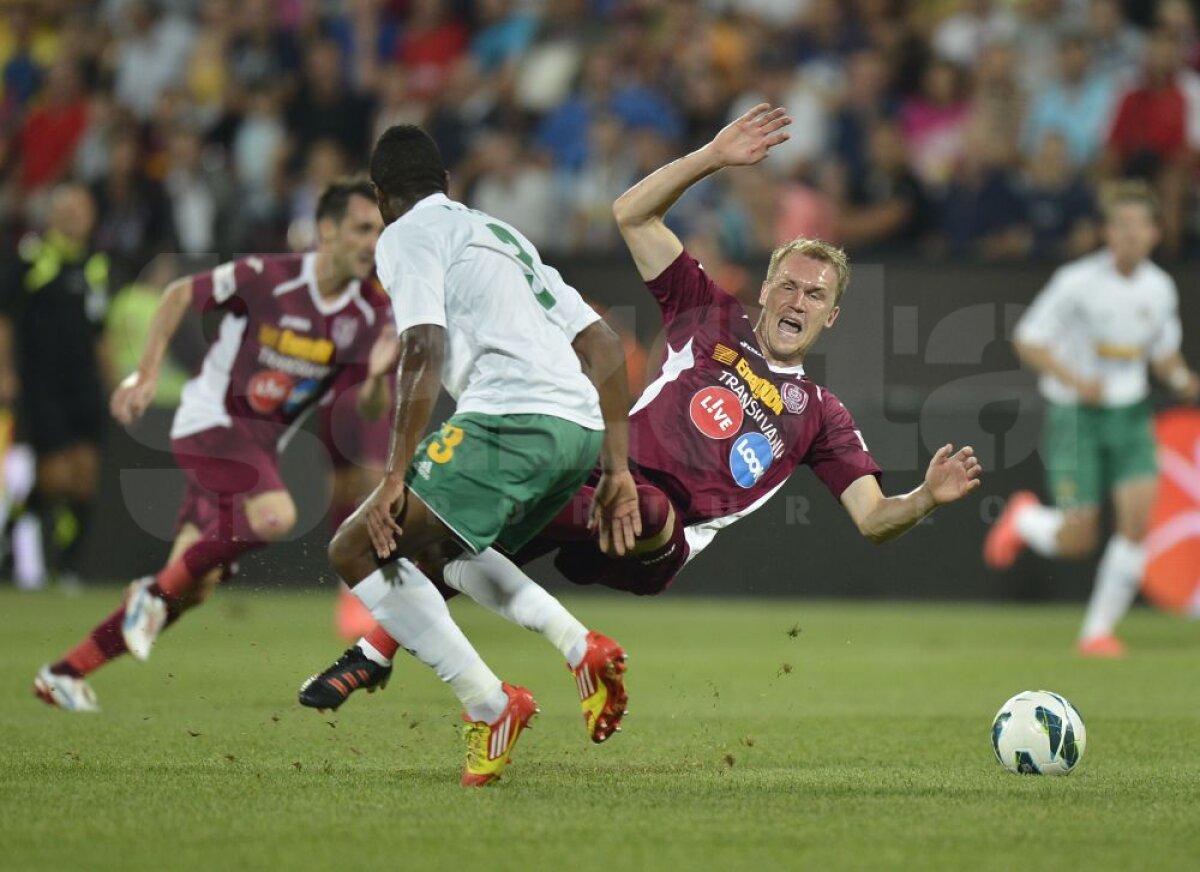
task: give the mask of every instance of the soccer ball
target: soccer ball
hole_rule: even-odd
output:
[[[1083,755],[1086,742],[1086,733],[1083,721],[1075,707],[1062,696],[1048,691],[1023,691],[1004,703],[997,714],[992,726],[992,743],[997,760],[1012,773],[1024,774],[1067,775],[1075,768]]]

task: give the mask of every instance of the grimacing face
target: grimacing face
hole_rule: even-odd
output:
[[[384,226],[378,207],[374,201],[359,195],[354,195],[349,198],[345,215],[336,223],[327,219],[322,221],[321,236],[328,246],[335,265],[341,274],[361,280],[370,275],[374,268],[375,247]]]
[[[762,284],[759,301],[763,309],[755,332],[771,362],[790,367],[802,362],[805,355],[825,329],[834,325],[840,310],[835,302],[838,274],[833,264],[793,252],[783,259],[775,275]]]
[[[1136,202],[1127,202],[1114,205],[1110,210],[1104,229],[1106,243],[1119,262],[1134,264],[1139,263],[1150,255],[1160,239],[1160,233],[1152,211],[1148,205]]]

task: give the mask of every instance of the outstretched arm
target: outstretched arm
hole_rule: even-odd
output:
[[[629,439],[628,415],[630,406],[626,366],[621,342],[613,330],[602,321],[595,321],[577,335],[572,344],[589,378],[596,387],[605,424],[605,432],[601,455],[602,477],[596,488],[589,524],[598,526],[601,550],[621,557],[636,545],[636,539],[642,530],[635,483],[628,467]]]
[[[373,421],[377,420],[386,412],[392,401],[392,396],[388,376],[396,370],[401,341],[391,329],[385,329],[374,342],[370,351],[366,377],[360,386],[357,394],[356,403],[358,414],[366,420]]]
[[[192,277],[186,277],[171,283],[163,294],[149,329],[148,337],[137,370],[124,378],[114,392],[110,402],[111,415],[122,425],[129,426],[138,420],[153,400],[157,387],[158,376],[165,353],[184,316],[193,302]]]
[[[841,501],[862,534],[874,543],[882,543],[899,537],[916,525],[940,505],[957,501],[980,486],[981,467],[971,447],[965,447],[952,455],[953,447],[947,443],[933,456],[923,484],[907,494],[890,497],[884,496],[875,477],[868,475],[855,480],[842,494]]]
[[[614,203],[613,212],[622,236],[643,279],[648,281],[660,275],[679,255],[683,248],[682,243],[663,221],[665,214],[686,190],[705,177],[728,166],[749,165],[761,162],[771,148],[787,140],[790,135],[782,129],[792,122],[783,108],[772,108],[765,103],[756,106],[724,128],[704,147],[659,169],[622,194]]]

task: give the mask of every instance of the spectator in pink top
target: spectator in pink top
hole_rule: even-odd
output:
[[[964,98],[963,76],[959,69],[947,61],[936,59],[931,61],[923,76],[921,93],[905,102],[901,111],[901,124],[914,172],[922,183],[933,189],[940,189],[948,183],[962,154],[966,127],[969,119],[969,105]]]

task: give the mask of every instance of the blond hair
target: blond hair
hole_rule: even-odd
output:
[[[796,254],[832,265],[837,273],[837,283],[835,289],[834,305],[837,304],[849,283],[850,275],[850,267],[847,255],[843,249],[818,239],[802,237],[798,237],[773,250],[766,275],[766,282],[771,282],[776,275],[784,259],[790,255]]]
[[[1145,207],[1153,220],[1157,221],[1159,217],[1159,204],[1157,196],[1146,182],[1134,179],[1128,179],[1108,183],[1101,190],[1099,200],[1102,213],[1106,222],[1112,220],[1113,214],[1118,207],[1125,205],[1140,205]]]

